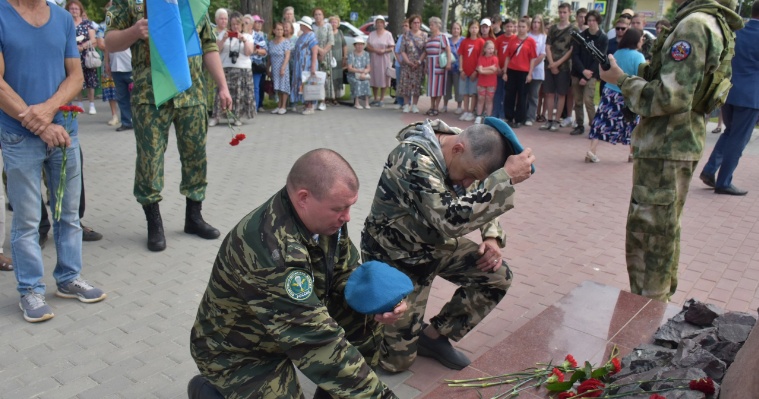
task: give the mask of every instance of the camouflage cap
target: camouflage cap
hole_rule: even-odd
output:
[[[516,135],[509,125],[500,119],[493,117],[486,117],[483,122],[484,124],[494,128],[506,139],[507,151],[509,151],[508,156],[523,153],[524,148],[519,141]],[[533,164],[531,167],[531,172],[535,174],[535,168]]]
[[[407,275],[383,262],[369,261],[359,266],[349,277],[345,287],[345,297],[349,306],[356,311],[363,314],[379,314],[392,311],[397,304],[407,295],[413,291],[413,284]]]

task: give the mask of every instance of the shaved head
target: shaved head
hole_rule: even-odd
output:
[[[295,163],[288,174],[286,185],[288,191],[291,195],[301,189],[305,189],[318,199],[323,199],[338,182],[345,184],[352,192],[357,192],[359,188],[359,182],[356,173],[347,161],[339,154],[332,150],[322,148],[310,151],[300,157]]]
[[[461,133],[462,138],[468,143],[468,147],[471,152],[472,160],[481,164],[487,173],[490,174],[503,167],[506,161],[508,155],[504,137],[494,128],[483,124],[470,126]]]

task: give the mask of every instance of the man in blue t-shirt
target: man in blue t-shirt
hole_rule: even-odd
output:
[[[45,301],[45,285],[42,281],[44,270],[37,228],[41,218],[41,197],[40,182],[44,166],[51,192],[50,203],[53,210],[61,200],[60,220],[54,221],[56,247],[59,253],[53,275],[57,284],[57,296],[77,299],[86,303],[99,302],[107,296],[103,291],[92,286],[80,277],[82,265],[82,231],[79,218],[81,179],[73,177],[81,175],[81,162],[76,120],[69,115],[66,119],[58,109],[75,97],[82,87],[83,79],[73,20],[68,12],[43,0],[0,0],[0,107],[0,132],[9,200],[14,209],[11,245],[19,292],[21,296],[20,306],[27,321],[38,322],[53,318],[53,312]],[[57,197],[64,150],[67,154],[65,190],[61,199]]]

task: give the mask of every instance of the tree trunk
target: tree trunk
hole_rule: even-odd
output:
[[[486,4],[485,8],[484,9],[485,14],[481,17],[486,18],[484,17],[490,18],[495,15],[498,15],[500,12],[500,7],[501,1],[497,0],[485,0]]]
[[[402,32],[402,27],[404,19],[405,21],[404,8],[405,4],[404,0],[387,0],[389,25],[388,28],[392,34],[396,37]]]
[[[265,20],[262,32],[269,32],[272,30],[273,22],[273,0],[240,0],[240,11],[244,16],[245,14],[258,15]]]
[[[417,15],[423,18],[424,4],[424,0],[408,0],[408,5],[407,16],[416,15]]]

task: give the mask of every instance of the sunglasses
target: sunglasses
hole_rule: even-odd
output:
[[[628,29],[627,27],[616,27],[614,28],[618,31],[624,31]]]

